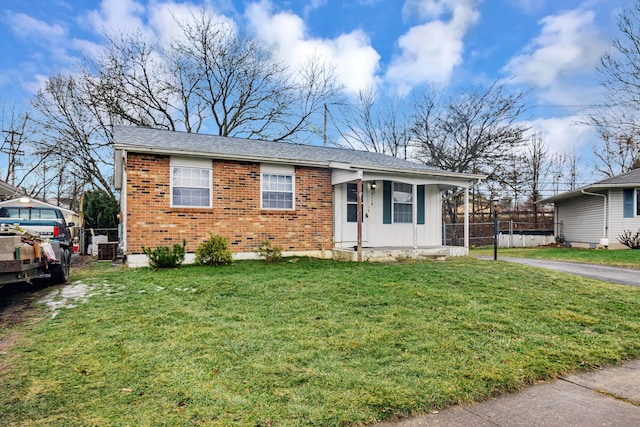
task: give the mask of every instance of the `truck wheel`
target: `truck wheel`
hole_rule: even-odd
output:
[[[60,264],[55,264],[50,266],[51,272],[51,282],[54,284],[60,284],[68,282],[70,266],[69,264],[70,258],[70,254],[68,248],[63,248],[65,249],[61,249],[60,256]]]

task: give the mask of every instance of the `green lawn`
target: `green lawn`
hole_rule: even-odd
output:
[[[631,250],[627,249],[615,250],[601,250],[559,247],[533,247],[529,248],[498,248],[498,258],[503,257],[513,257],[543,259],[608,265],[635,268],[640,269],[640,250]],[[481,255],[493,257],[493,247],[483,247],[471,249],[471,255]]]
[[[640,288],[615,285],[517,265],[464,258],[439,262],[412,262],[385,265],[347,263],[302,258],[296,261],[271,264],[250,260],[219,268],[185,266],[177,270],[151,271],[147,269],[127,270],[102,264],[86,270],[73,272],[72,283],[63,289],[80,289],[86,285],[89,297],[73,307],[59,309],[55,317],[41,305],[42,320],[18,327],[19,343],[0,359],[10,367],[0,371],[0,425],[41,426],[193,426],[225,426],[362,425],[398,415],[417,413],[482,399],[566,372],[616,363],[640,355]]]

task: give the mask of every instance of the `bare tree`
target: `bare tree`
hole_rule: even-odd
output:
[[[412,140],[416,146],[418,158],[428,165],[455,172],[486,174],[490,181],[498,181],[506,163],[516,148],[523,143],[527,127],[519,121],[524,111],[523,93],[509,93],[504,83],[495,82],[488,87],[463,93],[456,98],[442,100],[440,96],[431,92],[424,96],[416,105],[415,115],[411,129]],[[445,208],[452,222],[456,222],[456,200],[446,198]]]
[[[637,144],[640,139],[640,118],[638,114],[640,103],[640,0],[635,0],[631,7],[623,10],[618,16],[617,23],[621,36],[612,41],[612,51],[603,54],[598,70],[601,77],[601,83],[605,91],[605,101],[587,114],[587,122],[596,129],[601,138],[601,143],[594,146],[594,153],[599,162],[596,166],[597,170],[609,177],[629,170],[640,165],[640,149]]]
[[[401,113],[400,100],[396,100],[385,108],[379,108],[376,103],[377,95],[373,88],[369,87],[358,92],[357,104],[348,106],[345,110],[342,126],[345,130],[341,132],[342,139],[351,148],[388,154],[397,157],[406,158],[410,135],[407,128],[407,120]]]
[[[524,112],[523,93],[508,93],[504,83],[495,82],[487,88],[463,93],[457,98],[450,98],[446,103],[432,93],[427,95],[417,104],[413,125],[411,129],[413,139],[417,147],[419,157],[425,164],[456,172],[480,173],[488,175],[490,179],[496,179],[500,164],[508,159],[513,149],[523,143],[524,135],[528,128],[519,121]]]
[[[601,128],[599,131],[601,137],[601,141],[594,149],[594,157],[599,161],[595,165],[596,170],[606,176],[611,177],[616,175],[636,168],[640,166],[640,147],[637,141],[640,135],[634,136],[619,134],[612,134],[609,129]]]
[[[501,171],[497,174],[499,177],[499,183],[501,187],[509,189],[510,196],[509,198],[512,204],[512,209],[517,214],[520,210],[520,206],[522,201],[522,197],[525,192],[526,182],[527,177],[526,168],[525,157],[521,154],[513,150],[506,161],[501,164]],[[492,193],[497,194],[501,191],[497,188],[494,188]]]
[[[568,169],[567,173],[568,177],[567,185],[569,190],[573,190],[577,188],[581,178],[580,171],[580,165],[581,157],[576,146],[574,145],[569,148],[566,152],[565,157],[568,163]]]
[[[42,139],[38,142],[36,154],[41,158],[41,163],[63,175],[64,181],[69,182],[72,176],[76,176],[84,183],[88,183],[95,188],[105,190],[113,197],[110,173],[113,168],[112,153],[110,147],[112,140],[112,121],[90,98],[90,93],[86,85],[86,78],[68,77],[58,75],[48,79],[43,89],[39,91],[33,102],[33,107],[38,113],[36,121],[42,129]]]
[[[168,46],[152,43],[140,34],[124,34],[108,37],[104,55],[89,67],[95,70],[96,78],[91,86],[91,97],[98,106],[127,123],[173,130],[183,129],[189,132],[198,132],[205,128],[219,135],[276,140],[296,139],[299,143],[314,135],[313,119],[321,116],[322,106],[340,92],[333,69],[314,56],[309,57],[293,68],[274,60],[258,41],[244,36],[228,23],[217,21],[212,12],[202,9],[200,13],[183,22],[177,22],[181,34]]]
[[[88,65],[83,74],[82,85],[76,89],[87,92],[82,96],[97,109],[111,116],[118,117],[124,122],[136,125],[173,130],[177,130],[179,123],[183,122],[188,128],[190,116],[181,114],[182,110],[173,104],[181,101],[176,90],[180,76],[175,76],[172,71],[182,71],[170,68],[158,46],[150,43],[139,33],[106,36],[104,52],[96,61],[87,61]]]
[[[525,146],[525,153],[523,157],[526,175],[527,190],[528,190],[531,203],[534,222],[536,225],[538,222],[538,206],[535,202],[541,198],[543,181],[547,176],[550,167],[549,158],[549,151],[540,134],[534,134]]]

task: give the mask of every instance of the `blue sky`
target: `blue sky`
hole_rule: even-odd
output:
[[[368,85],[375,85],[380,93],[402,93],[429,85],[453,90],[509,78],[513,89],[530,90],[528,119],[533,131],[540,133],[551,150],[560,152],[574,147],[587,156],[593,140],[588,128],[576,124],[584,107],[599,102],[601,95],[595,70],[601,54],[607,50],[611,39],[619,36],[615,19],[622,8],[631,7],[633,0],[344,0],[238,1],[232,0],[206,1],[221,16],[263,40],[276,58],[292,64],[310,52],[317,52],[335,66],[341,81],[351,95]],[[127,0],[3,0],[0,9],[3,24],[0,28],[0,103],[25,106],[46,77],[59,72],[73,72],[80,51],[90,54],[99,52],[101,31],[126,31],[138,29],[162,41],[171,36],[176,28],[172,16],[187,16],[202,5],[202,1]]]

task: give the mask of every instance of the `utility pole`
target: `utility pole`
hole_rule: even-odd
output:
[[[3,130],[3,132],[10,135],[9,148],[7,149],[3,147],[0,151],[7,153],[9,158],[8,167],[8,175],[11,179],[11,185],[15,186],[15,159],[16,155],[24,155],[24,151],[19,150],[15,148],[15,136],[17,135],[22,136],[23,134],[12,129],[13,130]]]

